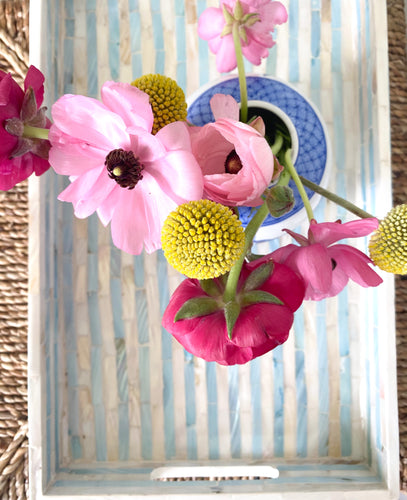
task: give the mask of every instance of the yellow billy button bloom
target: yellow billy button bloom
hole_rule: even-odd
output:
[[[369,245],[370,257],[378,267],[385,271],[396,274],[407,274],[407,205],[403,204],[392,208],[386,216],[380,223],[378,228],[373,234],[370,240]]]
[[[162,231],[162,247],[166,258],[173,267],[190,278],[203,279],[210,279],[227,273],[243,252],[245,241],[244,231],[240,221],[234,213],[227,207],[209,200],[198,200],[189,202],[181,205],[174,211],[170,213],[164,223]]]
[[[183,90],[178,86],[177,82],[170,78],[159,74],[147,74],[133,81],[132,85],[138,88],[148,94],[150,99],[150,104],[152,107],[154,118],[152,133],[155,134],[167,124],[177,121],[185,121],[187,117],[187,106]]]

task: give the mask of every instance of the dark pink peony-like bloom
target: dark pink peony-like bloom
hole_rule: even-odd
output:
[[[49,168],[48,156],[49,144],[47,140],[22,137],[25,125],[49,129],[50,123],[45,116],[45,108],[40,108],[43,101],[44,91],[44,75],[36,68],[30,65],[24,83],[24,91],[10,75],[0,71],[0,121],[1,125],[0,130],[0,190],[8,190],[34,173],[39,176]]]
[[[53,124],[50,131],[50,162],[57,173],[70,176],[71,183],[59,196],[59,200],[73,202],[76,217],[85,218],[96,211],[102,223],[106,226],[110,221],[113,242],[119,248],[131,254],[139,254],[144,249],[150,253],[161,247],[161,229],[167,215],[179,205],[202,197],[203,183],[201,170],[192,153],[188,128],[185,122],[174,122],[162,128],[156,135],[152,135],[153,114],[148,95],[130,84],[106,82],[101,89],[101,102],[95,99],[78,95],[64,95],[52,107]]]
[[[361,251],[351,246],[344,244],[333,244],[342,239],[367,236],[377,228],[379,221],[375,218],[367,218],[353,221],[342,224],[341,221],[318,223],[314,220],[311,221],[308,233],[308,238],[289,230],[285,230],[298,242],[300,246],[292,244],[279,248],[271,254],[273,259],[290,267],[302,276],[307,286],[304,299],[321,300],[325,298],[335,296],[342,291],[350,279],[364,287],[377,286],[382,282],[381,277],[370,267],[372,260]]]
[[[216,55],[216,64],[219,72],[229,72],[236,68],[237,64],[232,33],[232,22],[238,22],[243,55],[253,64],[257,65],[261,64],[261,58],[268,57],[268,51],[275,43],[271,34],[276,24],[281,24],[287,21],[288,15],[284,5],[278,1],[266,0],[240,0],[242,13],[239,19],[233,17],[238,0],[220,0],[220,8],[209,7],[201,15],[198,22],[198,33],[201,38],[208,41],[210,50]],[[227,9],[229,21],[225,19],[223,9]]]
[[[260,132],[252,126],[239,121],[239,107],[236,101],[230,96],[223,96],[216,94],[211,101],[211,105],[216,121],[200,127],[190,127],[192,150],[202,170],[204,178],[204,197],[228,206],[258,206],[263,202],[261,196],[274,177],[279,175],[280,171],[279,166],[266,140]],[[257,127],[262,130],[261,124],[257,123]]]
[[[178,287],[172,296],[163,317],[162,324],[181,344],[187,351],[207,361],[214,361],[223,365],[243,364],[270,351],[287,340],[294,317],[294,313],[301,305],[304,295],[304,284],[301,278],[289,268],[284,265],[276,263],[273,267],[272,273],[256,290],[267,292],[278,298],[283,304],[266,303],[262,302],[243,306],[233,329],[232,339],[229,340],[223,308],[204,316],[179,320],[174,323],[174,318],[183,304],[190,299],[209,296],[202,288],[199,281],[194,279],[185,279]],[[251,263],[244,263],[239,280],[237,300],[242,300],[244,283],[247,279],[260,265],[271,262],[270,256],[266,256]],[[216,279],[220,301],[224,291],[221,279]]]

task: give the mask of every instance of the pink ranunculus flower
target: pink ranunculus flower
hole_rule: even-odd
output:
[[[8,190],[34,173],[39,176],[49,168],[48,155],[49,141],[42,139],[23,138],[24,126],[29,125],[42,128],[49,128],[50,124],[45,115],[46,108],[41,108],[44,94],[44,75],[35,67],[30,65],[24,83],[24,91],[10,75],[0,71],[0,121],[1,125],[0,130],[0,190]]]
[[[308,233],[308,238],[286,229],[286,230],[301,246],[290,244],[276,250],[271,254],[274,260],[290,267],[302,276],[307,286],[304,299],[321,300],[325,298],[335,296],[342,291],[350,279],[364,287],[377,286],[382,283],[382,279],[370,266],[372,260],[361,251],[351,246],[344,244],[333,244],[342,239],[367,236],[377,228],[379,221],[375,218],[367,218],[344,223],[340,221],[319,223],[314,220],[311,221]]]
[[[204,178],[204,197],[228,206],[259,206],[262,202],[261,196],[274,177],[279,175],[280,170],[275,168],[275,158],[266,140],[259,131],[249,125],[238,121],[238,105],[234,99],[227,96],[222,97],[217,95],[212,98],[211,105],[216,121],[200,127],[190,127],[192,150],[202,170]]]
[[[70,176],[71,183],[59,196],[59,200],[73,202],[76,217],[84,218],[96,211],[102,223],[106,226],[110,221],[113,242],[119,248],[131,254],[140,254],[144,248],[149,254],[161,247],[161,229],[166,216],[179,205],[202,197],[203,183],[201,170],[192,153],[188,128],[185,122],[174,122],[162,128],[156,135],[152,135],[153,115],[148,95],[130,84],[106,82],[101,89],[101,102],[95,99],[78,95],[63,95],[52,107],[53,124],[50,131],[50,162],[57,173]]]
[[[268,51],[275,43],[271,34],[274,30],[275,25],[286,23],[288,16],[287,11],[283,4],[278,1],[266,0],[240,0],[243,16],[239,19],[233,19],[234,10],[238,0],[220,0],[219,8],[209,7],[201,15],[198,22],[198,33],[201,38],[208,41],[210,50],[216,55],[216,64],[219,72],[229,72],[236,68],[237,64],[232,33],[232,22],[238,22],[243,55],[253,64],[258,66],[261,62],[261,58],[268,57]],[[224,8],[229,12],[229,22],[225,18],[223,12]]]
[[[275,263],[271,275],[256,289],[270,293],[281,300],[284,304],[260,303],[243,306],[234,326],[232,340],[228,338],[224,310],[220,309],[208,315],[174,321],[175,316],[183,304],[190,299],[210,296],[201,288],[199,280],[193,279],[185,279],[174,292],[163,316],[162,323],[165,329],[173,335],[188,352],[207,361],[214,361],[223,365],[243,364],[270,351],[287,340],[294,317],[294,313],[301,305],[304,295],[304,284],[302,279],[287,266]],[[269,255],[250,263],[244,263],[241,273],[237,290],[237,301],[242,293],[242,288],[249,275],[262,264],[272,261]],[[224,287],[220,279],[215,279],[219,292],[219,301],[223,295]]]

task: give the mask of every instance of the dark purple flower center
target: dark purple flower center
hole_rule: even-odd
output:
[[[224,164],[226,173],[235,174],[237,174],[243,167],[242,163],[239,156],[237,154],[235,150],[232,150],[227,156]]]
[[[133,189],[139,181],[143,178],[142,171],[144,167],[140,162],[138,158],[135,157],[133,151],[125,151],[122,149],[114,149],[106,156],[105,163],[109,177],[117,182],[123,188]]]
[[[332,271],[333,270],[336,268],[337,264],[337,262],[333,259],[331,258]]]

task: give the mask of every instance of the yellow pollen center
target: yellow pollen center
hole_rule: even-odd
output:
[[[407,205],[403,204],[393,208],[380,223],[378,228],[373,234],[370,240],[369,245],[370,257],[378,267],[387,272],[398,274],[407,274]]]
[[[209,200],[199,200],[180,205],[176,210],[170,213],[164,223],[162,231],[162,246],[164,254],[168,261],[175,269],[191,278],[202,279],[210,279],[227,273],[243,252],[245,240],[243,228],[239,219],[229,208]]]
[[[185,121],[187,117],[187,106],[183,90],[178,86],[177,82],[168,77],[158,74],[147,74],[133,81],[132,85],[143,91],[149,95],[149,101],[153,111],[154,119],[152,133],[155,134],[167,124],[177,121]]]

